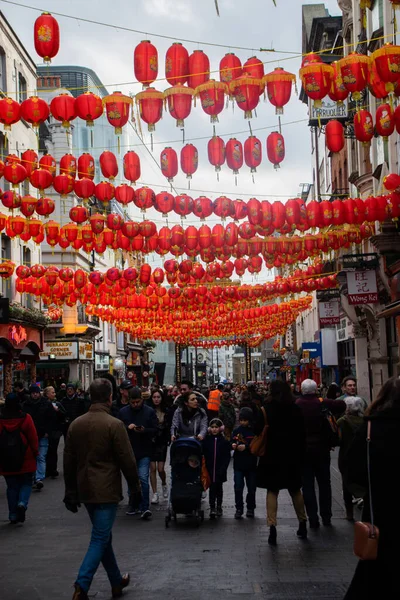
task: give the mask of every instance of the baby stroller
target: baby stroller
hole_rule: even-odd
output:
[[[168,527],[171,520],[177,521],[177,515],[182,514],[186,516],[191,516],[195,518],[198,527],[204,519],[204,512],[201,508],[201,499],[203,488],[201,480],[202,454],[202,448],[200,442],[193,438],[180,438],[171,445],[170,453],[171,463],[171,473],[172,479],[168,512],[165,518],[165,526]]]

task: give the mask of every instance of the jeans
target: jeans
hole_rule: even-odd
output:
[[[218,507],[222,507],[223,497],[223,483],[221,482],[210,483],[209,494],[209,502],[210,508],[214,509],[216,502]]]
[[[46,473],[48,476],[52,476],[56,474],[57,470],[58,456],[58,448],[61,435],[61,432],[53,432],[49,439],[48,450],[46,458]]]
[[[25,510],[27,508],[32,489],[33,473],[23,473],[25,474],[11,475],[4,475],[7,486],[7,496],[9,511],[9,520],[17,520],[17,506],[24,506]]]
[[[49,442],[48,437],[44,437],[39,439],[39,453],[37,457],[36,481],[41,481],[45,479],[46,475],[46,458],[48,450]]]
[[[242,471],[234,470],[234,480],[235,502],[236,509],[243,512],[244,507],[243,498],[243,494],[245,482],[247,487],[246,504],[248,510],[254,510],[256,506],[256,471]]]
[[[144,457],[137,460],[137,466],[138,474],[141,486],[142,500],[139,507],[134,506],[133,508],[138,508],[142,513],[149,509],[150,501],[149,497],[150,489],[149,481],[150,463],[150,457]],[[130,491],[128,488],[128,493],[130,496]]]
[[[303,477],[302,488],[304,500],[309,520],[314,522],[318,520],[318,506],[315,489],[315,479],[317,480],[319,491],[319,512],[323,520],[330,520],[332,516],[332,496],[330,474],[330,452],[326,451],[316,452],[307,452],[303,469]]]
[[[279,492],[274,492],[268,489],[267,494],[266,502],[267,512],[267,526],[277,526],[277,521],[278,499]],[[294,508],[299,522],[307,522],[307,517],[305,512],[303,496],[300,490],[288,490],[291,497]]]
[[[115,519],[118,505],[115,503],[105,503],[101,504],[87,504],[85,505],[92,523],[92,531],[90,543],[87,552],[80,568],[76,583],[87,593],[91,585],[94,576],[99,566],[100,562],[102,563],[112,587],[120,585],[122,577],[116,561],[112,546],[112,529]]]

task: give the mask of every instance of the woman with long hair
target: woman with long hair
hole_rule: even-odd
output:
[[[207,433],[207,427],[208,421],[206,411],[199,407],[198,399],[195,392],[191,391],[183,393],[180,397],[181,405],[175,410],[171,427],[171,440],[174,441],[178,436],[187,437],[194,437],[201,441],[204,439]]]
[[[153,504],[159,504],[159,495],[157,491],[157,471],[161,480],[162,488],[163,498],[168,498],[168,489],[166,481],[165,462],[166,462],[168,443],[169,439],[168,424],[166,417],[167,410],[164,398],[161,391],[157,389],[152,392],[149,402],[149,406],[154,409],[157,417],[158,425],[156,434],[153,441],[153,452],[151,456],[150,469],[150,479],[153,495],[151,502]]]
[[[257,470],[257,487],[267,488],[267,523],[270,528],[268,543],[276,546],[277,538],[277,520],[278,498],[280,490],[287,489],[292,499],[293,504],[299,523],[297,535],[304,540],[307,536],[307,520],[301,488],[302,480],[302,468],[306,445],[305,430],[303,418],[301,411],[296,405],[289,386],[286,382],[279,380],[273,380],[270,386],[270,395],[264,407],[268,427],[266,445],[264,456],[260,458]],[[258,429],[262,429],[265,421],[261,413]]]
[[[349,480],[368,490],[368,480],[367,459],[368,455],[367,442],[368,425],[370,422],[370,440],[369,444],[371,492],[374,523],[380,531],[377,560],[359,562],[345,600],[372,600],[380,597],[391,598],[400,598],[400,585],[397,571],[399,554],[400,524],[395,515],[388,507],[391,500],[398,497],[400,482],[399,468],[400,460],[400,378],[394,376],[384,384],[375,400],[367,409],[363,423],[357,431],[354,441],[347,455]],[[362,521],[371,523],[371,510],[369,493],[365,494]]]

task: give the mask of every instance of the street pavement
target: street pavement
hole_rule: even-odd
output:
[[[161,500],[149,522],[125,515],[126,500],[121,503],[113,532],[113,546],[122,572],[131,572],[132,584],[123,595],[129,600],[206,600],[315,600],[342,600],[355,568],[356,561],[352,554],[353,526],[345,520],[341,499],[341,482],[335,455],[332,464],[333,502],[333,527],[310,532],[307,542],[296,538],[297,521],[288,494],[283,491],[279,497],[278,545],[274,549],[267,545],[268,532],[265,515],[265,490],[257,490],[256,519],[234,520],[233,473],[231,467],[225,487],[224,516],[216,522],[206,519],[199,529],[188,519],[182,518],[165,530],[166,501]],[[83,507],[76,516],[65,509],[63,503],[63,482],[61,477],[56,480],[46,480],[44,489],[40,492],[33,492],[25,525],[12,526],[8,523],[4,479],[0,483],[0,600],[54,600],[72,599],[72,586],[88,544],[90,533],[89,519]],[[100,566],[90,591],[90,598],[101,600],[110,598],[110,588],[104,570]],[[202,507],[208,508],[206,500]]]

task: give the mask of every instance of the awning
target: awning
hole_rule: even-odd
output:
[[[385,309],[376,315],[377,318],[387,318],[400,316],[400,301],[396,301],[386,306]]]

